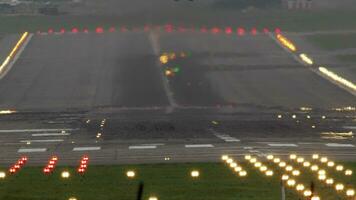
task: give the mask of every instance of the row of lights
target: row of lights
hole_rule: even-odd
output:
[[[274,174],[272,170],[268,169],[268,167],[264,165],[263,164],[261,161],[260,163],[256,157],[252,157],[251,155],[245,155],[245,159],[247,160],[257,168],[260,169],[258,170],[262,172],[268,177],[274,176],[272,175]]]
[[[283,117],[283,115],[279,114],[277,116],[278,119],[282,119]],[[294,114],[290,116],[292,117],[290,118],[296,119],[297,117],[298,116]],[[311,119],[311,116],[310,115],[306,115],[307,120],[308,119]],[[326,117],[327,116],[323,115],[322,114],[321,119],[326,119]]]
[[[80,162],[79,166],[77,170],[79,174],[84,174],[86,172],[89,162],[89,157],[87,156],[83,156],[80,161]]]
[[[9,170],[10,174],[15,174],[17,172],[27,163],[28,159],[26,156],[24,156],[20,158],[15,164],[11,166]]]
[[[313,200],[319,200],[320,198],[319,196],[312,194],[312,191],[308,189],[306,189],[305,185],[301,183],[297,183],[295,179],[292,177],[296,177],[301,175],[301,172],[297,169],[296,169],[291,165],[277,157],[274,157],[276,156],[270,154],[266,156],[267,160],[268,160],[279,166],[280,168],[284,168],[284,169],[286,172],[286,174],[283,174],[281,178],[286,184],[288,186],[295,189],[296,191],[300,193],[305,197],[311,198]],[[300,158],[298,162],[302,162],[302,158],[301,160]],[[289,173],[292,175],[291,176],[287,174]]]
[[[58,157],[56,156],[52,156],[50,160],[49,160],[47,164],[44,168],[43,171],[45,174],[49,174],[53,172],[56,166],[58,159]]]
[[[99,138],[97,139],[101,138],[103,130],[104,130],[105,122],[106,124],[106,119],[103,119],[100,124],[100,131],[97,133],[96,138]]]
[[[224,28],[216,27],[209,28],[205,27],[201,27],[200,30],[201,33],[206,33],[210,32],[214,34],[222,33],[223,32],[228,35],[233,34],[236,29],[236,34],[240,36],[246,35],[248,31],[252,35],[256,35],[260,32],[266,34],[271,32],[268,28],[264,28],[260,31],[257,30],[257,28],[252,28],[249,30],[242,27],[234,28],[229,26]],[[49,28],[46,32],[46,34],[64,34],[65,32],[76,33],[82,32],[84,33],[88,33],[91,31],[87,28],[85,28],[81,30],[77,27],[73,27],[67,31],[66,29],[62,28],[57,33],[53,28]],[[183,32],[191,31],[195,32],[197,30],[194,28],[189,28],[181,26],[177,27],[173,25],[169,24],[163,26],[163,29],[167,32],[170,33],[174,31]],[[150,26],[146,25],[142,30],[146,32],[152,30],[161,30],[162,28],[161,26]],[[95,28],[95,32],[98,33],[103,33],[107,30],[100,26]],[[120,29],[121,32],[125,32],[129,31],[127,27],[123,25]],[[111,27],[106,31],[111,32],[116,32],[116,28],[115,27]],[[275,28],[274,31],[276,34],[280,34],[281,32],[280,28]],[[132,31],[140,31],[140,29],[138,28],[132,28]],[[37,34],[42,34],[42,32],[37,30]]]
[[[221,158],[228,166],[234,170],[234,172],[238,173],[238,176],[242,177],[246,177],[247,175],[247,171],[244,170],[242,166],[238,164],[235,160],[227,155],[223,155]]]

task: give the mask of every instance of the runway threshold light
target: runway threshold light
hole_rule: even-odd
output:
[[[192,170],[194,171],[191,171],[191,177],[196,178],[198,178],[200,176],[200,172],[196,170]]]

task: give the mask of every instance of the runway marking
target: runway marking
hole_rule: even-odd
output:
[[[71,131],[78,130],[80,129],[64,128],[62,129],[4,129],[0,130],[0,133],[24,133],[41,132],[52,132],[67,131]]]
[[[158,147],[155,145],[140,145],[136,146],[129,146],[130,151],[131,150],[136,149],[155,149]]]
[[[243,149],[248,150],[252,150],[254,148],[252,147],[243,147]]]
[[[39,133],[35,134],[32,134],[33,137],[38,137],[53,136],[68,136],[71,134],[69,133]]]
[[[298,147],[298,145],[294,144],[289,144],[275,143],[269,143],[268,146],[275,147]]]
[[[48,139],[46,140],[22,140],[19,142],[24,143],[45,143],[58,142],[62,142],[65,140],[61,139]]]
[[[356,126],[343,126],[344,129],[347,129],[356,130]]]
[[[22,148],[18,150],[18,153],[28,153],[41,152],[45,152],[48,150],[45,148]]]
[[[332,143],[328,143],[324,145],[327,145],[325,146],[332,147],[355,147],[355,145],[351,144],[346,144]]]
[[[240,140],[227,134],[223,134],[216,131],[212,129],[209,129],[215,136],[225,141],[226,142],[240,142]]]
[[[186,147],[184,148],[211,148],[215,146],[211,144],[189,144],[184,146]]]
[[[101,150],[101,147],[75,147],[74,146],[73,151],[96,151]]]

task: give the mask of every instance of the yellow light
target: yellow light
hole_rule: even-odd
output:
[[[313,63],[314,63],[312,59],[305,54],[300,54],[300,58],[307,64],[309,65],[313,65]]]
[[[313,200],[320,200],[320,197],[318,196],[314,196],[310,199]]]
[[[269,170],[265,172],[266,176],[273,176],[273,171]]]
[[[321,173],[318,177],[319,180],[326,180],[326,175],[322,174]]]
[[[328,77],[337,82],[343,85],[344,86],[349,87],[347,88],[354,90],[352,91],[356,91],[356,85],[350,81],[345,79],[344,78],[329,70],[324,67],[319,67],[319,71],[321,72]]]
[[[319,159],[319,155],[317,154],[313,154],[312,157],[312,159],[317,160],[315,159]]]
[[[304,158],[303,157],[299,157],[298,159],[297,157],[297,162],[299,163],[303,163],[304,162]]]
[[[245,155],[245,159],[248,160],[250,160],[252,158],[251,155]]]
[[[265,166],[261,166],[260,169],[261,172],[263,172],[267,170],[267,167]]]
[[[355,192],[354,189],[347,189],[346,194],[347,196],[351,197],[355,196]]]
[[[326,179],[326,184],[328,185],[332,185],[334,182],[335,181],[331,178],[327,178],[329,179]]]
[[[345,175],[347,176],[351,176],[353,173],[353,171],[348,169],[348,170],[345,171]]]
[[[338,191],[340,191],[344,190],[344,185],[340,183],[335,185],[335,189]]]
[[[287,185],[290,186],[294,186],[296,183],[296,181],[292,179],[290,179],[287,181]]]
[[[280,158],[274,158],[273,161],[275,163],[279,163],[281,161]]]
[[[150,196],[148,200],[158,200],[158,198],[154,196],[151,196],[151,198]]]
[[[71,197],[67,200],[77,200],[77,198],[75,197]]]
[[[269,160],[273,160],[274,158],[274,156],[272,155],[267,155],[267,159]]]
[[[280,162],[279,164],[279,168],[280,166],[281,168],[286,167],[286,162]]]
[[[239,172],[242,171],[242,168],[239,166],[235,167],[234,170],[235,172]]]
[[[256,167],[257,167],[257,168],[262,166],[262,163],[261,162],[257,162],[253,165]]]
[[[297,49],[295,45],[289,40],[287,38],[280,34],[277,34],[277,38],[282,45],[286,47],[290,50],[292,51],[296,51]]]
[[[288,171],[292,171],[293,169],[293,167],[289,165],[287,166],[286,166],[285,170]]]
[[[174,73],[170,70],[168,69],[166,71],[165,69],[165,74],[166,76],[170,76]]]
[[[9,114],[16,113],[16,111],[10,110],[0,110],[0,114]]]
[[[318,171],[319,167],[316,165],[312,165],[311,168],[312,171]]]
[[[319,160],[323,163],[325,163],[329,160],[328,159],[327,157],[323,157]]]
[[[169,57],[168,56],[164,54],[165,55],[161,55],[160,58],[159,57],[161,63],[163,64],[167,64],[168,63]]]
[[[293,170],[292,173],[293,176],[299,176],[300,175],[300,171],[298,170]]]
[[[229,164],[233,162],[233,159],[229,158],[229,160],[228,158],[226,162]]]
[[[237,167],[237,163],[233,162],[231,164],[230,162],[230,167],[233,168]]]
[[[302,184],[298,184],[296,187],[296,190],[299,191],[303,191],[305,188],[306,187]]]
[[[191,171],[191,177],[196,178],[200,176],[200,175],[199,171],[195,170],[193,171]]]
[[[230,158],[226,155],[224,155],[220,158],[224,161],[225,161]]]
[[[305,190],[303,194],[305,197],[310,197],[312,194],[313,193],[309,190]]]
[[[127,171],[126,176],[129,178],[133,178],[137,175],[136,174],[134,171],[130,170],[131,171]]]
[[[337,171],[343,171],[344,167],[341,165],[337,165],[336,168]]]
[[[289,179],[289,176],[285,174],[281,176],[283,177],[281,179],[285,181]]]
[[[297,157],[297,155],[295,154],[291,154],[290,157],[291,160],[295,160]]]
[[[311,164],[311,163],[306,161],[306,162],[303,163],[304,168],[305,167],[309,167]]]
[[[334,167],[335,165],[335,163],[331,161],[330,160],[327,164],[328,167]]]
[[[247,172],[245,171],[240,171],[239,174],[240,177],[244,177],[247,176]]]
[[[6,177],[6,173],[4,172],[0,172],[0,179],[5,179]]]
[[[70,177],[70,173],[68,171],[64,171],[61,173],[61,177],[64,179],[68,179]]]

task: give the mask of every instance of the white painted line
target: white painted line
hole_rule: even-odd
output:
[[[188,144],[190,145],[185,145],[185,148],[211,148],[215,146],[211,144]]]
[[[243,149],[248,150],[252,150],[254,148],[252,147],[243,147]]]
[[[71,134],[69,133],[39,133],[35,134],[32,134],[33,137],[38,137],[53,136],[68,136]]]
[[[94,151],[101,150],[101,147],[77,147],[73,148],[73,151]]]
[[[271,143],[273,144],[268,144],[269,146],[276,147],[298,147],[298,145],[294,144],[287,144],[275,143]]]
[[[19,142],[24,143],[29,143],[27,142],[34,143],[45,143],[58,142],[62,142],[65,140],[61,139],[50,139],[46,140],[22,140]]]
[[[356,130],[356,126],[343,126],[344,129],[347,129]]]
[[[232,137],[231,136],[227,134],[223,134],[216,131],[212,129],[209,129],[215,136],[225,141],[226,142],[240,142],[240,140],[236,138]]]
[[[22,148],[18,150],[18,153],[28,153],[41,152],[45,152],[48,150],[45,148]]]
[[[141,145],[139,146],[129,146],[129,149],[132,149],[130,150],[135,149],[155,149],[158,147],[154,145],[149,145],[143,146],[145,145]]]
[[[65,128],[61,129],[6,129],[8,130],[4,129],[0,130],[0,133],[23,133],[40,132],[55,132],[66,131],[70,131],[79,130],[77,129],[68,128]]]
[[[327,145],[325,146],[332,147],[355,147],[355,145],[351,144],[346,144],[332,143],[328,143],[324,145]]]

